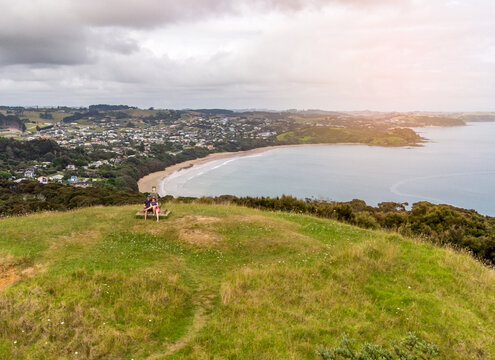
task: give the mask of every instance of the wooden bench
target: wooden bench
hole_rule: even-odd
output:
[[[163,209],[163,211],[160,211],[160,218],[166,218],[171,214],[171,210],[167,209]],[[139,218],[144,218],[144,209],[140,209],[142,210],[137,211],[135,216]],[[150,217],[154,217],[155,215],[150,211],[149,211],[147,216]]]

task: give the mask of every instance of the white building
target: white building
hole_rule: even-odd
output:
[[[42,184],[48,184],[48,180],[49,180],[48,178],[44,176],[41,176],[37,178],[38,182],[40,182]]]

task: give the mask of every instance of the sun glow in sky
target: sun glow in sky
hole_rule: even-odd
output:
[[[109,1],[87,0],[20,0],[16,1],[0,0],[0,104],[5,105],[61,105],[84,106],[94,103],[123,103],[145,107],[192,108],[208,107],[285,109],[290,108],[314,108],[340,110],[383,110],[493,111],[495,95],[495,2],[486,0],[214,0],[113,0]]]

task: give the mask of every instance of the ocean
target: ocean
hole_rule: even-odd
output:
[[[217,160],[177,172],[164,179],[160,185],[160,195],[170,194],[176,196],[215,196],[225,194],[240,196],[279,196],[284,194],[298,197],[340,201],[348,201],[356,198],[364,200],[371,205],[386,201],[414,203],[423,200],[435,203],[444,203],[475,210],[486,215],[495,216],[495,123],[470,123],[465,127],[425,128],[414,129],[430,140],[422,147],[375,147],[364,145],[325,145],[279,148],[254,155]]]

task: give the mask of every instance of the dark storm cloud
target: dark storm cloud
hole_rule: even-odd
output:
[[[0,64],[7,65],[20,64],[71,65],[88,62],[88,55],[86,47],[86,38],[83,32],[72,32],[68,33],[64,31],[53,33],[49,31],[38,31],[21,35],[0,33]]]

